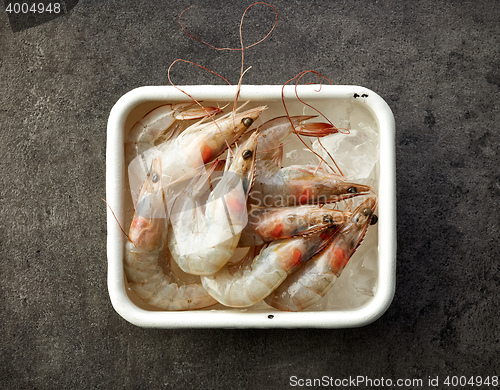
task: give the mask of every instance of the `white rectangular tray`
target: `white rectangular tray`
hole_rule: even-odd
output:
[[[123,261],[125,238],[109,208],[107,214],[107,225],[108,289],[113,307],[124,319],[138,326],[160,328],[269,328],[273,327],[290,328],[306,327],[337,328],[357,327],[371,323],[382,315],[391,303],[395,289],[396,247],[395,155],[395,127],[393,114],[384,100],[371,90],[356,86],[321,86],[320,92],[318,85],[297,86],[299,97],[328,115],[328,109],[340,105],[346,105],[370,116],[379,134],[379,173],[376,186],[378,193],[378,223],[369,229],[378,229],[378,260],[377,287],[371,299],[360,307],[338,310],[294,312],[282,312],[272,308],[244,309],[210,309],[191,311],[152,311],[144,308],[128,295],[124,276]],[[120,224],[124,226],[126,218],[125,210],[129,201],[126,196],[126,170],[124,156],[124,137],[136,121],[152,109],[162,104],[189,101],[187,96],[173,86],[152,86],[134,89],[121,97],[111,110],[107,128],[106,178],[106,197]],[[282,86],[252,85],[242,85],[239,100],[268,105],[269,109],[265,113],[267,119],[284,114],[282,103]],[[225,104],[234,100],[236,86],[179,86],[196,99],[206,102]],[[283,94],[292,107],[302,109],[302,104],[296,100],[295,87],[286,86]]]

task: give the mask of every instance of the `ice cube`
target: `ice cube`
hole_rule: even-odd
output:
[[[378,147],[378,134],[372,127],[365,123],[360,122],[356,129],[351,129],[349,132],[333,134],[329,136],[322,138],[319,143],[317,139],[313,144],[313,149],[324,158],[328,161],[329,157],[321,145],[331,154],[347,179],[369,179],[379,158]]]

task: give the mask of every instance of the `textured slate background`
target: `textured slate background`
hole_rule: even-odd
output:
[[[499,113],[499,1],[394,1],[272,1],[280,16],[277,28],[266,41],[246,52],[246,64],[254,66],[244,79],[247,84],[281,84],[302,70],[316,69],[338,84],[358,84],[376,91],[390,104],[396,118],[398,245],[397,291],[392,305],[381,319],[364,328],[340,330],[149,330],[132,326],[114,312],[107,293],[106,280],[105,170],[106,124],[109,111],[120,96],[139,85],[167,85],[167,68],[177,57],[195,61],[237,83],[240,61],[238,52],[217,52],[184,35],[177,22],[179,12],[196,2],[183,20],[192,33],[216,45],[238,47],[237,27],[243,10],[251,2],[234,5],[221,1],[143,3],[134,1],[69,2],[61,17],[27,28],[0,12],[0,310],[0,388],[8,388],[235,388],[288,388],[291,374],[302,378],[364,376],[375,378],[423,378],[452,375],[499,375],[499,221],[500,200]],[[244,30],[246,42],[255,41],[268,29],[275,15],[264,7],[255,7],[249,14]],[[176,84],[205,84],[217,82],[211,74],[180,63],[172,70]]]

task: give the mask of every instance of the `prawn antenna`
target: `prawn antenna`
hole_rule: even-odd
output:
[[[104,199],[102,199],[107,205],[112,214],[121,230],[125,236],[126,236],[129,241],[131,241],[127,233],[126,234],[123,228],[119,222],[116,216],[109,203]]]
[[[318,144],[320,145],[320,146],[325,152],[335,165],[339,172],[341,176],[344,176],[341,170],[336,163],[333,157],[334,156],[331,156],[330,152],[325,148],[321,142],[320,137],[317,137]],[[320,163],[321,165],[321,162]],[[318,167],[319,169],[319,166]]]
[[[245,47],[238,48],[222,47],[217,47],[189,33],[183,25],[181,19],[184,13],[190,9],[194,7],[194,5],[191,6],[182,11],[179,16],[179,22],[180,26],[185,33],[190,37],[216,50],[220,51],[224,50],[235,51],[244,50],[252,47],[257,45],[266,39],[272,32],[275,28],[277,24],[278,20],[278,13],[276,9],[271,5],[265,2],[256,2],[247,7],[244,12],[240,24],[240,36],[241,34],[241,25],[244,17],[247,11],[254,6],[261,4],[270,7],[274,11],[276,16],[273,25],[263,38],[258,41],[251,44]]]
[[[235,96],[233,107],[233,115],[235,114],[237,102],[241,87],[243,76],[251,67],[244,70],[244,52],[245,50],[257,45],[266,39],[276,27],[278,20],[278,12],[273,6],[265,2],[256,2],[247,7],[243,13],[240,21],[239,28],[240,48],[224,47],[217,47],[189,33],[182,23],[182,17],[185,12],[194,7],[194,5],[187,8],[180,13],[179,18],[179,24],[183,31],[190,37],[210,47],[215,50],[221,51],[225,50],[232,51],[241,51],[241,64],[240,75]],[[256,5],[264,5],[269,7],[275,12],[275,21],[270,29],[263,38],[247,46],[244,46],[242,28],[244,19],[247,12]],[[171,82],[170,77],[169,80]]]
[[[274,29],[277,23],[278,19],[278,14],[275,8],[270,5],[270,4],[262,2],[258,2],[252,4],[246,8],[242,15],[240,22],[239,28],[239,32],[241,51],[241,62],[240,77],[238,82],[237,91],[235,95],[235,99],[233,107],[233,110],[235,110],[241,87],[243,77],[246,72],[252,68],[250,67],[244,70],[244,51],[249,48],[256,45],[261,42],[269,36]],[[272,27],[268,33],[262,39],[255,43],[246,47],[244,46],[243,41],[243,35],[242,31],[243,23],[245,16],[248,10],[258,4],[262,4],[266,5],[270,7],[275,11],[276,17],[275,21]]]

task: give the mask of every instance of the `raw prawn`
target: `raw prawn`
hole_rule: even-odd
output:
[[[204,118],[204,117],[219,114],[222,110],[218,107],[201,107],[197,106],[193,107],[194,103],[166,104],[156,108],[148,113],[132,127],[127,136],[125,144],[126,161],[127,165],[136,157],[148,149],[154,146],[155,141],[162,136],[163,133],[168,130],[179,121],[184,121]]]
[[[332,173],[320,170],[313,166],[295,166],[295,165],[272,171],[266,175],[262,175],[256,179],[255,183],[249,198],[251,203],[256,205],[268,207],[282,207],[305,204],[321,204],[337,202],[343,200],[368,193],[372,189],[369,186],[360,184],[351,183],[345,180],[342,176]]]
[[[374,213],[376,202],[375,198],[371,197],[366,200],[353,212],[352,216],[336,233],[326,248],[298,269],[291,275],[275,290],[265,299],[266,303],[280,310],[297,311],[304,309],[319,301],[330,289],[336,281],[366,234],[369,225],[377,222]]]
[[[213,305],[217,302],[208,295],[205,289],[199,284],[182,284],[170,271],[166,272],[158,263],[160,254],[165,245],[167,234],[167,221],[164,206],[164,197],[161,182],[161,158],[155,158],[140,193],[139,198],[129,230],[129,239],[126,244],[124,267],[126,276],[130,287],[144,302],[163,310],[180,310],[201,308]]]
[[[206,202],[205,212],[201,213],[200,202],[199,178],[194,179],[195,186],[191,185],[183,196],[179,196],[173,206],[170,218],[171,224],[169,242],[169,247],[173,257],[181,269],[188,273],[198,275],[208,275],[212,274],[224,266],[234,253],[240,238],[241,232],[247,221],[247,208],[246,201],[254,178],[255,153],[259,134],[255,131],[239,149],[232,161],[228,160],[227,168],[223,176],[214,189]],[[200,180],[207,180],[204,176]]]
[[[203,165],[212,161],[217,157],[230,145],[237,141],[242,134],[247,130],[266,108],[265,106],[261,106],[239,113],[235,114],[231,112],[217,119],[213,122],[202,121],[189,127],[175,139],[163,148],[161,144],[159,149],[163,156],[163,176],[167,179],[165,185],[180,177],[180,173],[186,173],[195,170]]]
[[[307,237],[302,236],[274,241],[265,248],[253,259],[249,258],[242,264],[230,266],[226,265],[219,271],[213,275],[201,277],[203,285],[211,296],[224,305],[232,307],[248,307],[264,299],[285,280],[287,276],[291,273],[302,263],[308,260],[322,249],[329,241],[337,228],[333,227]]]
[[[311,206],[298,206],[296,207],[270,208],[252,208],[248,214],[248,223],[243,231],[238,245],[239,247],[252,246],[258,246],[274,240],[300,235],[309,235],[332,226],[339,226],[345,222],[350,215],[349,212]]]

